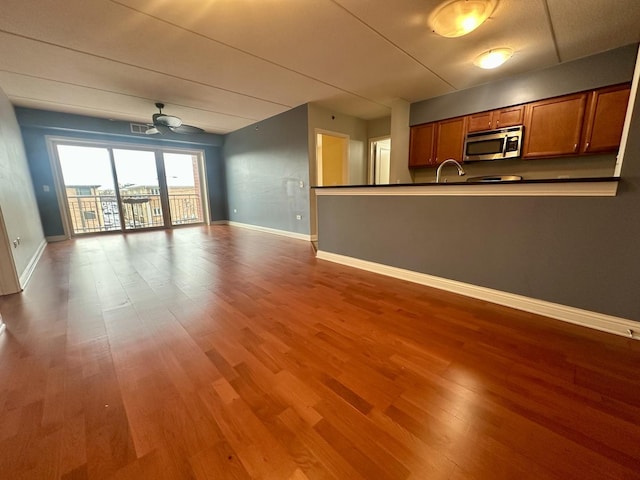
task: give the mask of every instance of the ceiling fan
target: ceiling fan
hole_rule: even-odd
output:
[[[204,133],[203,129],[194,126],[183,124],[181,119],[176,116],[164,114],[161,110],[166,106],[162,103],[159,102],[154,105],[159,109],[159,113],[154,113],[152,117],[152,123],[147,125],[149,128],[144,132],[148,135],[161,134],[172,132],[182,134],[189,134]]]

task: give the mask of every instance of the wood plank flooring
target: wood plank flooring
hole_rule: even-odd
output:
[[[384,480],[401,479],[639,479],[640,471],[640,343],[456,295],[316,260],[310,243],[226,226],[215,226],[86,238],[49,245],[24,293],[0,298],[0,311],[8,328],[0,337],[0,479],[22,479],[271,479],[275,480],[348,479]]]

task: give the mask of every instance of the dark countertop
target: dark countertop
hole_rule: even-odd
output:
[[[619,182],[621,177],[587,177],[585,178],[537,179],[497,182],[468,182],[464,181],[460,182],[434,183],[436,182],[420,183],[407,183],[389,184],[371,185],[367,184],[353,185],[317,186],[310,187],[316,189],[341,188],[383,188],[406,187],[422,187],[426,186],[440,188],[455,185],[455,186],[468,185],[506,185],[529,184],[547,184],[570,183],[586,183],[609,182]]]

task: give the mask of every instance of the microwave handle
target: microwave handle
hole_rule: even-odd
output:
[[[503,136],[503,143],[502,154],[504,158],[506,155],[506,151],[508,140],[508,135],[505,134],[504,138]]]

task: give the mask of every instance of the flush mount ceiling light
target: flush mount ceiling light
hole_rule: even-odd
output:
[[[440,6],[431,16],[430,23],[432,30],[439,35],[450,38],[459,37],[467,34],[474,30],[484,22],[489,17],[496,7],[497,0],[449,0]]]
[[[496,49],[492,49],[481,54],[474,60],[474,64],[479,67],[485,69],[492,69],[497,67],[501,65],[511,58],[514,52],[511,48],[498,48]]]

